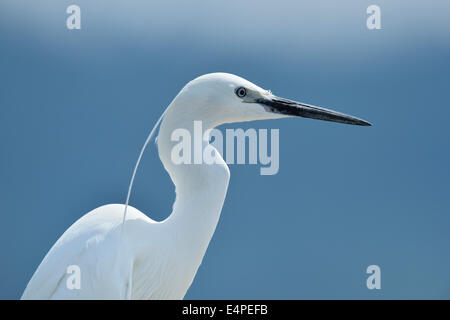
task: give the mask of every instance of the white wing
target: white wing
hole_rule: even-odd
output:
[[[124,206],[119,204],[113,204],[100,207],[86,214],[72,225],[60,238],[49,251],[29,282],[23,294],[22,299],[127,299],[131,298],[131,287],[134,258],[132,250],[128,250],[126,241],[119,241],[120,227],[122,221]],[[149,218],[130,206],[130,211],[127,220],[140,220],[148,224]],[[76,288],[77,280],[75,272],[69,268],[71,266],[79,267],[80,288]]]

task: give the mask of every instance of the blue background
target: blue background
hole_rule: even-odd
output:
[[[124,203],[131,172],[143,142],[158,117],[186,82],[204,73],[222,71],[240,75],[278,95],[359,116],[372,122],[374,127],[359,127],[302,119],[288,119],[232,125],[227,127],[280,128],[280,172],[273,176],[259,176],[259,165],[232,165],[229,191],[216,232],[186,298],[348,299],[450,298],[450,181],[450,100],[449,96],[450,46],[449,1],[292,1],[143,1],[107,0],[35,1],[1,0],[0,9],[0,197],[2,204],[0,230],[0,298],[18,299],[42,258],[66,228],[88,211],[107,203]],[[157,221],[168,217],[174,197],[173,187],[152,146],[144,155],[130,203]],[[373,263],[382,267],[382,290],[366,289],[366,268]],[[81,6],[82,30],[66,29],[66,9],[71,3]],[[366,8],[373,3],[380,5],[382,30],[366,29]]]

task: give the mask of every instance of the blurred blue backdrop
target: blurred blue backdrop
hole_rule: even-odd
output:
[[[188,1],[96,0],[47,1],[1,0],[0,7],[0,195],[2,202],[0,232],[0,298],[19,299],[31,276],[50,247],[71,224],[88,211],[107,203],[123,203],[136,157],[152,125],[185,83],[201,74],[220,71],[237,74],[281,96],[342,111],[371,121],[375,126],[363,128],[303,119],[289,119],[228,126],[232,127],[280,128],[280,172],[273,176],[259,176],[259,166],[231,166],[231,183],[220,221],[206,255],[186,298],[323,299],[369,299],[450,298],[450,146],[450,79],[450,3],[446,1],[313,1]],[[174,197],[173,187],[153,148],[146,151],[130,203],[157,221],[168,217]],[[382,267],[382,290],[367,290],[365,269],[373,263]],[[82,30],[66,29],[66,9],[71,3],[81,6]],[[366,7],[375,3],[381,7],[382,30],[366,29]]]

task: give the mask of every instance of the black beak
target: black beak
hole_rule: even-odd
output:
[[[371,123],[353,116],[348,115],[327,109],[301,103],[273,96],[270,98],[258,98],[255,102],[264,106],[270,112],[293,116],[336,122],[364,126],[371,126]]]

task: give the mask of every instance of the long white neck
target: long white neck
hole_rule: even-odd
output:
[[[165,168],[169,174],[175,186],[176,198],[171,215],[164,222],[167,228],[165,230],[170,233],[175,244],[191,254],[198,255],[200,261],[206,250],[217,225],[226,195],[230,176],[228,167],[217,151],[218,159],[218,164],[193,164],[194,156],[191,149],[192,158],[192,164],[175,164],[171,156],[173,147],[180,142],[171,140],[171,135],[175,129],[186,129],[192,138],[192,148],[194,144],[193,139],[198,137],[194,137],[194,121],[202,120],[203,131],[214,128],[220,123],[209,120],[203,111],[203,117],[196,116],[200,113],[196,112],[195,108],[186,108],[182,101],[176,99],[168,109],[161,125],[157,141],[159,156]],[[203,147],[209,142],[203,141]]]

